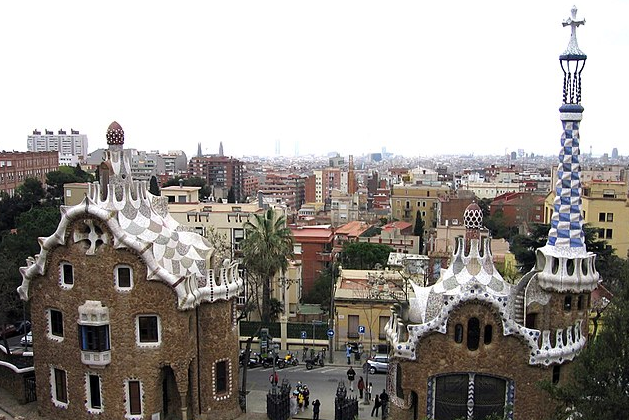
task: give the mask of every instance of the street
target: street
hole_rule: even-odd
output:
[[[298,381],[308,386],[310,393],[310,402],[318,398],[321,402],[320,419],[334,419],[334,400],[338,382],[343,380],[347,388],[348,386],[346,373],[349,366],[331,366],[317,367],[309,371],[302,362],[298,365],[276,370],[279,376],[280,384],[283,379],[289,380],[293,391]],[[272,368],[265,369],[261,367],[248,369],[248,387],[249,392],[247,400],[248,412],[266,412],[266,395],[271,386],[269,379],[273,372]],[[369,375],[369,380],[373,385],[373,394],[381,393],[385,386],[386,374]],[[373,405],[365,406],[360,401],[359,406],[359,418],[369,418]],[[360,368],[354,365],[353,367],[356,372],[356,379],[354,383],[354,391],[351,395],[359,396],[356,384],[361,375],[367,381],[366,377]],[[312,418],[312,412],[310,407],[305,413],[300,413],[297,417]]]

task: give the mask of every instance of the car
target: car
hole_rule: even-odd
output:
[[[21,345],[33,346],[32,345],[33,340],[32,331],[31,331],[27,333],[27,335],[22,337],[20,341]]]
[[[17,331],[15,325],[11,324],[7,324],[3,325],[0,325],[0,337],[8,338],[17,335]]]
[[[374,356],[367,360],[369,367],[369,374],[375,374],[379,372],[388,373],[388,367],[389,359],[388,355],[378,354]]]

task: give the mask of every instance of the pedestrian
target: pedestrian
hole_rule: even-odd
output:
[[[364,381],[362,376],[361,375],[358,381],[357,386],[359,393],[359,398],[362,399],[363,397],[364,387],[365,389]]]
[[[309,396],[310,392],[307,385],[303,385],[303,388],[302,393],[304,397],[304,407],[307,408],[309,407]]]
[[[304,411],[304,396],[302,392],[299,392],[298,397],[297,396],[299,410],[302,412]]]
[[[351,365],[347,372],[347,376],[349,384],[349,388],[352,393],[354,391],[353,387],[353,383],[356,374]]]
[[[351,347],[348,342],[346,347],[346,351],[347,363],[349,366],[351,363],[351,356],[352,352]]]
[[[297,414],[298,412],[298,403],[297,401],[298,391],[293,391],[293,394],[290,399],[290,408],[291,416],[293,416]]]
[[[369,383],[366,390],[367,396],[367,401],[371,401],[372,393],[373,389],[373,385],[372,382],[369,382]]]
[[[380,395],[380,400],[382,408],[382,419],[386,419],[387,417],[387,411],[389,399],[389,397],[384,388],[382,392]]]
[[[313,420],[318,420],[319,418],[320,403],[319,399],[316,399],[313,403]]]
[[[374,402],[374,405],[371,412],[371,417],[374,417],[374,411],[375,413],[375,417],[378,417],[378,412],[381,405],[381,403],[378,395],[376,394]]]

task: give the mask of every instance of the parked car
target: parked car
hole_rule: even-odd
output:
[[[388,355],[378,355],[378,354],[367,360],[369,367],[369,373],[374,374],[380,372],[388,373],[388,367],[389,359]]]
[[[18,334],[22,335],[31,331],[31,323],[29,320],[25,320],[19,322],[15,324],[16,330]]]
[[[32,345],[33,341],[32,331],[31,331],[27,333],[27,335],[22,337],[20,341],[21,345],[33,346]]]
[[[11,324],[6,324],[4,325],[0,325],[0,337],[4,337],[3,336],[6,338],[12,337],[18,334],[15,325]]]

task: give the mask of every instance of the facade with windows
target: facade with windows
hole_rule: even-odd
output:
[[[132,180],[127,151],[122,149],[121,129],[114,123],[108,130],[109,149],[100,170],[101,182],[89,185],[87,197],[77,206],[62,206],[62,218],[55,234],[43,240],[40,254],[21,269],[23,282],[19,289],[20,296],[31,303],[35,354],[46,356],[34,358],[39,410],[46,417],[58,419],[88,418],[92,415],[114,419],[145,419],[149,418],[200,419],[212,411],[212,418],[231,419],[240,415],[237,390],[238,332],[235,324],[236,300],[242,288],[237,265],[228,260],[217,263],[212,259],[212,246],[205,238],[179,224],[169,215],[166,199],[149,195],[144,183]]]
[[[4,192],[11,196],[15,194],[16,188],[23,184],[27,178],[35,178],[45,185],[46,181],[46,177],[48,173],[59,169],[58,153],[53,151],[51,152],[10,152],[0,151],[0,192]]]
[[[589,226],[597,229],[599,239],[607,241],[610,246],[616,250],[615,254],[622,258],[629,258],[629,231],[626,227],[629,222],[629,199],[627,195],[628,183],[624,181],[608,181],[599,179],[595,180],[583,181],[582,208],[583,221]],[[550,223],[553,212],[553,202],[556,196],[554,192],[547,196],[545,203],[545,223]]]
[[[88,139],[86,134],[82,134],[77,130],[71,129],[69,133],[65,130],[61,129],[56,133],[52,130],[45,129],[43,133],[36,129],[27,138],[27,150],[31,152],[41,152],[54,151],[58,152],[59,160],[62,157],[69,157],[73,156],[81,162],[85,161],[88,151]]]

